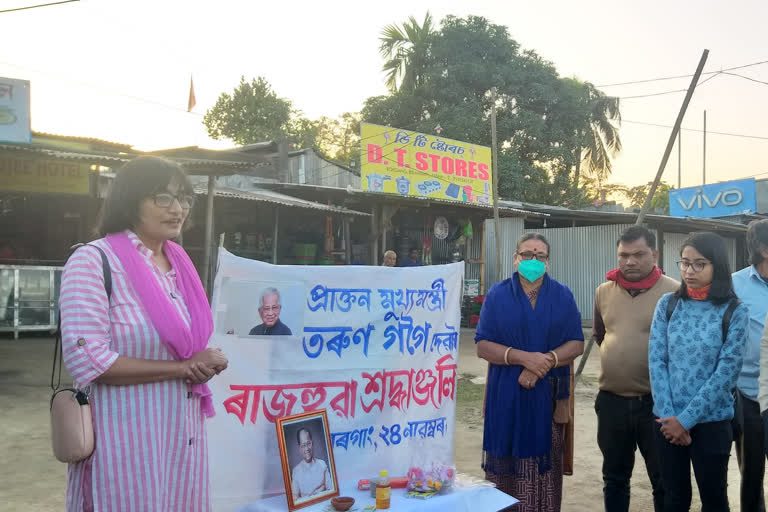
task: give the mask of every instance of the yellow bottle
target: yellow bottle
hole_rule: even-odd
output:
[[[391,484],[388,475],[388,471],[382,470],[380,473],[380,477],[376,483],[376,509],[378,510],[390,508],[390,504]]]

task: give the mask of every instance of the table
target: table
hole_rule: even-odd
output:
[[[406,498],[404,489],[392,489],[390,512],[495,512],[519,502],[515,499],[491,486],[479,486],[470,488],[456,489],[444,494],[426,500]],[[282,495],[255,502],[240,508],[237,512],[288,512],[286,497]],[[350,512],[356,511],[362,512],[364,507],[375,504],[375,499],[370,496],[370,491],[358,491],[355,482],[344,482],[341,486],[340,496],[352,496],[356,501]],[[301,509],[297,512],[320,512],[333,511],[330,499]]]

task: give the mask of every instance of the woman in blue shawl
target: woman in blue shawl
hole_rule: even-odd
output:
[[[518,240],[514,263],[517,270],[512,277],[492,286],[485,299],[475,337],[478,356],[490,362],[487,386],[482,465],[487,479],[495,483],[498,489],[518,499],[522,503],[513,510],[523,512],[559,512],[562,498],[563,454],[565,426],[569,420],[570,363],[583,352],[584,341],[580,315],[570,289],[546,275],[550,254],[550,245],[542,234],[530,233]]]

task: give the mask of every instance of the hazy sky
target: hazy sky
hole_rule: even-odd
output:
[[[766,0],[632,1],[565,0],[557,1],[442,0],[373,2],[331,1],[262,2],[258,1],[84,0],[78,3],[0,14],[0,76],[32,80],[32,128],[38,131],[95,137],[129,143],[141,149],[194,145],[224,147],[232,144],[208,140],[201,117],[223,91],[232,91],[242,74],[248,79],[262,74],[280,95],[289,99],[310,118],[359,110],[366,97],[385,93],[378,49],[378,35],[385,24],[402,21],[412,14],[421,20],[428,8],[438,21],[448,14],[463,16],[476,13],[506,27],[519,43],[554,62],[561,75],[577,77],[599,85],[693,73],[703,48],[711,50],[706,69],[712,71],[768,60],[768,37],[765,29],[768,7]],[[682,126],[700,131],[704,109],[708,110],[708,130],[761,137],[756,139],[709,134],[707,140],[707,179],[712,181],[751,176],[768,177],[768,85],[721,74],[696,91]],[[671,129],[634,123],[673,124],[684,93],[622,100],[624,150],[615,162],[613,181],[636,185],[653,179]],[[702,133],[684,130],[682,144],[682,185],[688,187],[702,182]],[[602,89],[612,95],[634,96],[687,88],[690,78]],[[734,72],[768,83],[768,63]],[[186,113],[190,73],[194,75],[197,106],[193,113]],[[663,179],[677,183],[677,151],[676,147]],[[47,1],[3,0],[0,10]]]

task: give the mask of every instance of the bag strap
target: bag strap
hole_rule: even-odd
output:
[[[61,386],[61,373],[63,358],[62,338],[61,329],[61,310],[59,309],[54,351],[51,379],[50,385],[54,394]],[[112,287],[112,276],[108,258],[105,252],[97,245],[80,243],[73,246],[70,256],[78,249],[86,245],[96,248],[100,254],[104,279],[104,285],[108,300],[111,299]]]
[[[733,314],[737,308],[742,302],[738,299],[732,299],[724,313],[722,320],[722,343],[725,343]],[[679,297],[673,293],[668,303],[666,313],[667,322],[669,322],[676,307]]]
[[[675,294],[671,294],[666,311],[666,317],[668,324],[671,318],[679,300],[679,296]]]
[[[732,299],[729,304],[728,307],[724,313],[722,320],[722,339],[723,343],[725,343],[729,329],[731,320],[734,312],[741,302],[739,299]]]

